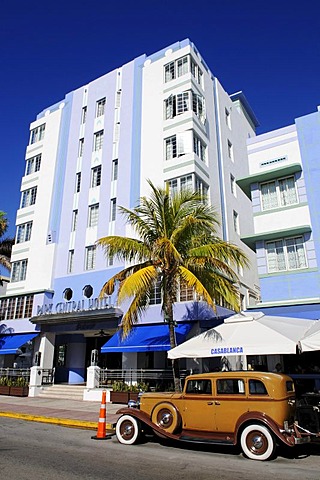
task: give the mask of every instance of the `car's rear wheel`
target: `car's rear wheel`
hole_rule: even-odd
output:
[[[262,425],[256,424],[251,424],[244,428],[241,434],[241,447],[244,453],[248,458],[261,461],[270,459],[273,456],[276,446],[275,440],[273,435],[268,428]]]
[[[124,415],[117,420],[116,429],[116,436],[119,442],[123,444],[130,445],[134,444],[138,441],[141,434],[141,425],[139,421],[130,415]]]
[[[173,433],[177,430],[180,425],[181,421],[181,417],[178,411],[172,404],[167,403],[158,404],[154,409],[152,413],[152,422],[165,431],[169,433]]]

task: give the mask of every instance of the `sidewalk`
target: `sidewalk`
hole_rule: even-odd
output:
[[[97,430],[100,410],[100,402],[82,401],[76,400],[30,397],[16,397],[0,395],[0,417],[7,417],[39,422],[92,430]],[[106,408],[106,428],[108,433],[113,432],[115,424],[119,416],[115,413],[120,408],[125,406],[123,405],[107,403]]]

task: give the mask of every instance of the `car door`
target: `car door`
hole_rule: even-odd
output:
[[[193,379],[188,381],[182,402],[182,406],[183,428],[189,430],[196,430],[212,432],[215,431],[214,408],[214,402],[212,390],[212,383],[211,379]]]
[[[244,380],[236,377],[222,377],[218,379],[217,378],[215,387],[216,389],[216,394],[214,399],[215,411],[215,421],[216,431],[220,433],[233,433],[238,419],[247,409],[247,396],[245,392],[245,384]]]

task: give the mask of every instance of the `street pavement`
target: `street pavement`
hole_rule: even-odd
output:
[[[0,417],[7,417],[39,422],[93,430],[97,429],[100,411],[100,402],[50,398],[28,397],[17,397],[0,395]],[[125,405],[106,403],[106,430],[108,434],[114,432],[114,426],[119,416],[116,413],[118,409]]]

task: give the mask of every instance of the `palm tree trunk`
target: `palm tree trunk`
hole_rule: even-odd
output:
[[[167,304],[166,313],[166,318],[168,322],[169,326],[170,345],[172,349],[173,348],[177,345],[176,343],[176,339],[174,327],[173,311],[173,307],[171,303],[170,302],[168,306]],[[172,359],[171,362],[172,362],[172,366],[174,385],[175,392],[181,392],[180,368],[179,363],[179,359]]]

